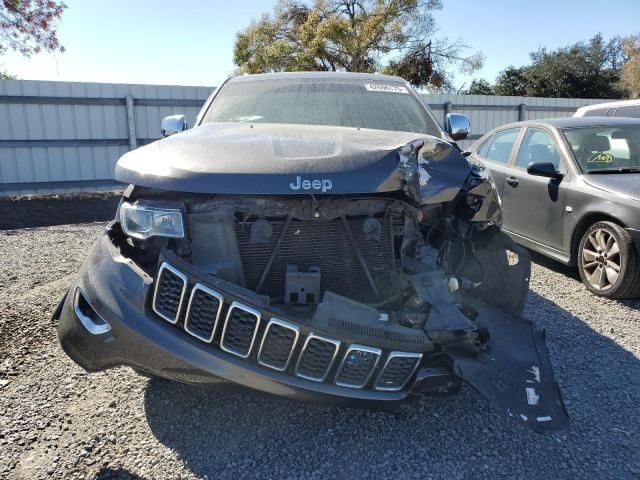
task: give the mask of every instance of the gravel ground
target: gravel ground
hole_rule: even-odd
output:
[[[572,421],[569,431],[541,436],[492,411],[481,397],[465,386],[457,397],[430,397],[404,415],[299,404],[277,399],[217,393],[175,383],[141,378],[125,367],[89,376],[60,351],[50,314],[104,224],[84,224],[0,232],[0,478],[257,478],[539,478],[640,478],[640,302],[605,301],[589,294],[570,271],[536,258],[526,314],[546,330],[550,352]]]

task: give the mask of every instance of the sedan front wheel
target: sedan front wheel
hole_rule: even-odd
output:
[[[638,262],[638,256],[628,232],[620,226],[612,222],[605,221],[594,223],[584,234],[579,245],[578,258],[578,265],[581,278],[588,290],[597,295],[609,298],[616,299],[636,297],[640,294],[640,266]]]

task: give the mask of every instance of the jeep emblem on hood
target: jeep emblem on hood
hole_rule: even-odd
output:
[[[324,193],[332,189],[333,185],[331,179],[302,179],[301,176],[297,176],[294,182],[289,183],[292,190],[297,190],[301,189],[307,190],[311,189],[316,190],[320,190]]]

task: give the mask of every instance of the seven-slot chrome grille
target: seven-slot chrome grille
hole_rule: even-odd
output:
[[[177,323],[184,298],[188,281],[187,276],[182,273],[167,263],[163,263],[158,272],[153,301],[153,309],[162,318],[172,323]]]
[[[179,324],[179,320],[183,320],[182,326],[186,332],[203,342],[218,346],[224,351],[274,370],[291,374],[313,382],[332,382],[339,386],[351,388],[371,388],[384,391],[395,391],[403,389],[413,376],[422,358],[422,354],[407,352],[391,352],[386,356],[380,348],[358,344],[344,344],[339,340],[312,332],[304,335],[298,325],[275,317],[263,318],[262,312],[239,301],[225,301],[224,294],[196,281],[188,292],[190,286],[188,276],[164,261],[157,272],[151,308],[163,319],[173,324]],[[189,292],[187,308],[182,308]]]

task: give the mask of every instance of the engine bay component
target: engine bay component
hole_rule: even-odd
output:
[[[311,266],[308,272],[302,272],[298,270],[297,266],[293,265],[287,265],[285,285],[285,303],[297,305],[314,305],[319,302],[320,293],[321,273],[319,267]]]

